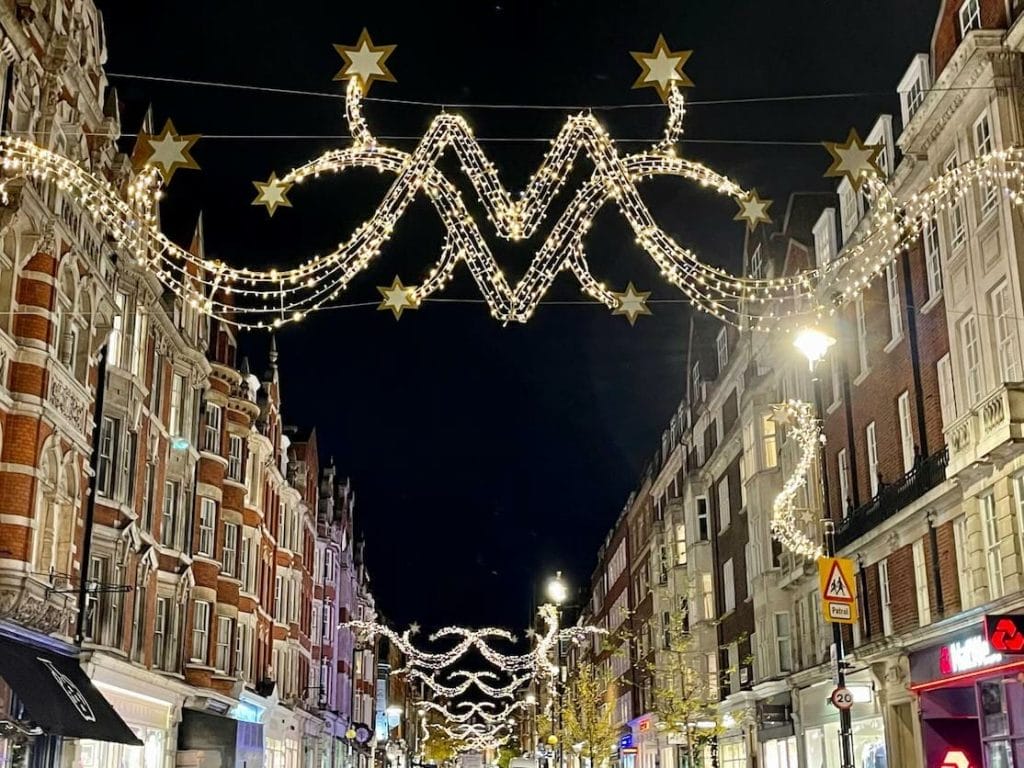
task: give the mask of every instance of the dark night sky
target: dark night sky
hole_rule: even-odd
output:
[[[502,328],[481,305],[431,305],[395,322],[388,313],[356,308],[323,313],[279,335],[286,421],[318,429],[322,461],[330,457],[353,481],[379,607],[395,622],[525,625],[534,590],[546,574],[562,568],[577,585],[589,579],[597,548],[615,519],[683,391],[686,314],[681,305],[658,305],[633,328],[599,306],[543,306],[528,326]],[[844,138],[851,124],[866,132],[877,113],[897,110],[894,88],[913,54],[927,49],[939,0],[757,0],[595,2],[591,0],[491,0],[403,3],[290,2],[116,3],[98,0],[106,22],[110,71],[343,93],[331,79],[342,64],[331,43],[351,44],[365,25],[376,43],[398,43],[389,65],[399,83],[374,85],[370,96],[457,103],[588,104],[657,103],[655,92],[629,90],[639,71],[628,52],[651,49],[660,32],[673,48],[696,50],[685,69],[697,86],[688,96],[694,101],[844,92],[865,94],[848,99],[689,106],[684,136],[694,139],[819,141]],[[207,139],[193,151],[203,170],[176,173],[163,208],[165,229],[185,245],[199,210],[203,210],[209,255],[240,265],[289,265],[342,241],[378,203],[390,179],[359,171],[292,190],[293,209],[280,209],[273,219],[254,206],[252,180],[282,173],[343,140]],[[345,135],[342,100],[111,79],[119,89],[125,133],[133,133],[147,104],[152,104],[158,128],[170,116],[183,134]],[[821,176],[828,161],[823,148],[684,142],[684,151],[774,200],[777,216],[792,190],[832,188]],[[649,184],[649,203],[663,226],[714,263],[734,267],[743,234],[732,202],[696,192],[677,179]],[[414,285],[439,251],[440,227],[424,202],[412,207],[380,261],[350,288],[351,300],[371,300],[397,274]],[[663,283],[614,210],[601,214],[588,242],[596,272],[620,291],[629,279],[659,298],[679,297]],[[558,112],[465,110],[478,136],[553,137],[565,116]],[[379,135],[420,135],[437,109],[374,103],[365,110]],[[520,188],[540,159],[544,143],[487,143],[508,187]],[[662,109],[597,112],[616,137],[657,137],[661,131]],[[495,240],[493,249],[515,279],[530,249]],[[242,341],[258,369],[264,365],[267,337],[263,334]],[[463,276],[445,295],[477,298],[474,286]],[[557,282],[555,297],[578,298],[574,284]]]

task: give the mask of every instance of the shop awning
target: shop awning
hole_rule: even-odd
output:
[[[138,745],[142,743],[87,677],[76,659],[0,636],[0,675],[23,703],[32,721],[47,733],[64,736]]]

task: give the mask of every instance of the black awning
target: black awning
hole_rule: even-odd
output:
[[[57,735],[137,745],[142,744],[84,673],[76,659],[0,636],[0,674],[21,701],[32,721],[46,732]]]

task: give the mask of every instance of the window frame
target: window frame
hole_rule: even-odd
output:
[[[964,0],[959,6],[957,14],[959,29],[962,41],[966,37],[969,32],[981,28],[980,0]]]
[[[995,147],[994,133],[989,109],[985,109],[974,122],[972,126],[972,140],[977,157],[993,152]],[[980,211],[984,219],[998,208],[999,188],[994,184],[987,183],[983,178],[979,182],[981,189],[981,196]]]
[[[877,439],[876,422],[872,421],[866,425],[865,430],[866,451],[868,460],[868,465],[869,487],[871,491],[871,499],[878,495],[880,487],[878,476],[879,459],[877,448]]]
[[[843,448],[838,451],[836,456],[840,495],[841,514],[841,518],[844,519],[849,515],[852,499],[849,468],[849,460],[847,449]]]
[[[241,534],[240,532],[241,526],[236,523],[225,522],[223,526],[224,530],[224,536],[221,551],[221,572],[232,577],[237,577],[238,573],[238,547]]]
[[[195,663],[206,664],[209,653],[209,640],[211,609],[211,602],[198,600],[193,602],[193,613],[191,643],[189,661]],[[202,656],[197,655],[197,639],[201,640]],[[200,616],[204,618],[200,626]]]
[[[1012,296],[1008,281],[1003,281],[990,292],[989,299],[1001,375],[1004,382],[1015,382],[1021,380],[1021,366],[1018,334]]]
[[[723,562],[722,569],[722,574],[724,609],[725,615],[735,610],[737,595],[736,597],[735,568],[733,558],[729,557]]]
[[[864,304],[863,294],[858,293],[854,300],[857,335],[857,342],[859,369],[859,375],[864,377],[870,369],[868,355],[868,337],[866,321],[866,314]]]
[[[937,299],[943,291],[941,240],[938,224],[936,217],[929,217],[922,227],[922,237],[926,265],[927,283],[929,301]]]
[[[216,500],[201,495],[198,519],[198,533],[195,554],[213,558],[216,544],[216,531],[217,509]]]
[[[900,443],[905,474],[910,473],[914,467],[916,460],[916,454],[912,421],[909,399],[909,390],[905,390],[897,397],[897,412],[900,435]]]
[[[207,402],[205,408],[205,420],[203,440],[203,449],[208,452],[212,453],[219,454],[221,450],[222,422],[223,418],[223,410],[221,406],[215,403]]]
[[[963,353],[964,379],[966,384],[968,403],[968,407],[974,407],[981,399],[985,390],[983,363],[981,352],[981,342],[977,317],[973,314],[968,314],[961,322],[959,328]]]
[[[877,568],[879,588],[879,595],[881,610],[883,636],[891,636],[893,633],[893,622],[891,596],[888,562],[888,558],[879,559]]]
[[[995,501],[994,493],[990,491],[979,495],[978,499],[981,522],[989,600],[997,600],[1006,594],[1004,581],[1005,577],[1000,550],[1000,538],[998,532],[998,511]]]
[[[965,246],[967,239],[967,225],[963,197],[954,195],[948,206],[949,238],[952,250],[956,252]],[[943,165],[943,171],[948,173],[954,170],[959,164],[957,153],[954,149]]]
[[[894,261],[885,266],[885,278],[890,331],[890,340],[889,345],[894,345],[903,338],[903,327],[902,304],[899,285],[899,280]]]
[[[913,543],[912,548],[916,600],[919,625],[923,627],[931,623],[931,612],[927,565],[924,549],[924,541],[919,539]]]

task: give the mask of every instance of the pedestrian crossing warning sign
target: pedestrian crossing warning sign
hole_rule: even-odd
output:
[[[827,622],[853,624],[858,621],[855,584],[853,570],[853,561],[847,558],[821,557],[818,561],[820,592],[824,617]]]

